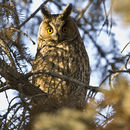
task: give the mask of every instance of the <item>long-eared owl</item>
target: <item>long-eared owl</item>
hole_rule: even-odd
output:
[[[70,15],[72,10],[72,5],[70,4],[66,6],[66,7],[62,12],[61,14],[51,14],[46,7],[41,8],[44,19],[40,25],[39,29],[38,38],[38,44],[37,53],[34,60],[32,67],[32,72],[36,72],[43,71],[47,72],[56,73],[62,77],[60,78],[56,77],[53,75],[38,73],[34,74],[32,80],[32,81],[35,85],[40,87],[40,89],[49,94],[53,96],[57,101],[57,102],[63,106],[78,108],[83,108],[85,104],[85,100],[87,89],[74,83],[69,81],[62,78],[63,75],[77,80],[86,83],[86,85],[89,85],[90,75],[90,69],[88,56],[85,47],[78,30],[76,23]]]

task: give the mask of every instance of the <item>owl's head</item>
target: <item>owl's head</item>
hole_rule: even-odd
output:
[[[72,11],[72,6],[70,3],[69,6],[68,4],[64,10],[63,10],[61,14],[51,14],[45,6],[41,9],[42,13],[44,18],[40,26],[39,31],[39,37],[45,40],[46,41],[52,41],[54,43],[59,43],[65,41],[73,40],[78,33],[78,30],[76,24],[72,18],[71,19],[70,15]]]

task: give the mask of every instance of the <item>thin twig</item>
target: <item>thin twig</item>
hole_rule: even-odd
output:
[[[16,31],[21,33],[25,36],[35,45],[35,43],[31,38],[31,37],[27,35],[27,34],[16,28],[10,27],[12,28],[8,28],[8,29]]]
[[[107,32],[110,36],[110,32],[108,32],[108,28],[109,22],[108,18],[111,13],[112,9],[112,5],[111,5],[109,10],[107,14],[106,7],[104,0],[103,0],[103,4],[105,15],[106,18],[105,19],[104,23],[102,25],[101,29],[100,29],[98,34],[96,35],[99,36],[102,30],[105,25],[107,26]],[[112,17],[111,18],[110,29],[111,31],[112,25]]]
[[[94,0],[89,0],[89,1],[85,7],[85,8],[81,10],[80,14],[78,14],[77,18],[77,22],[79,22],[81,18],[82,18],[84,14],[92,3],[93,1]]]
[[[29,18],[28,18],[21,24],[17,27],[19,29],[27,23],[31,18],[35,16],[35,14],[48,2],[52,0],[47,0],[43,2],[34,12],[34,14],[33,12]]]
[[[15,67],[16,69],[15,64],[15,63],[10,51],[9,50],[8,46],[6,45],[8,45],[2,37],[0,35],[0,46],[9,59],[11,63],[11,66]]]
[[[129,41],[122,50],[121,52],[122,54],[124,50],[125,50],[128,45],[129,43],[130,45],[130,41]]]
[[[7,87],[0,88],[0,92],[3,92],[7,90],[12,89],[12,87],[11,86],[7,86]]]
[[[5,91],[4,90],[5,94],[8,104],[9,104],[9,100],[6,90]]]
[[[107,79],[108,78],[111,76],[111,73],[107,75],[102,81],[99,86],[100,88],[102,85]]]
[[[114,73],[114,74],[111,78],[111,80],[115,80],[113,79],[120,73],[130,73],[130,69],[124,70],[122,70],[126,67],[125,66],[124,64],[120,69],[121,70],[109,70],[110,73]],[[130,62],[130,61],[129,60],[129,62]]]
[[[125,64],[125,68],[127,69],[128,62],[129,64],[130,62],[130,56],[129,56]]]
[[[53,92],[50,94],[53,95],[55,93],[59,86],[62,82],[64,80],[60,80],[56,87],[55,87]]]
[[[128,69],[126,70],[109,70],[110,73],[130,73],[130,69]],[[122,69],[122,67],[120,68]],[[123,65],[123,67],[124,67],[124,66]]]
[[[7,123],[8,126],[11,122],[11,121],[19,110],[20,110],[21,106],[21,103],[20,106],[18,106],[16,110],[15,109],[14,113],[10,118]],[[18,103],[18,105],[19,105],[19,104]]]

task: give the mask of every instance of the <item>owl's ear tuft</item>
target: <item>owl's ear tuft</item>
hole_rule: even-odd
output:
[[[51,17],[51,13],[50,12],[47,8],[48,7],[43,6],[41,9],[42,14],[44,18],[50,18]]]
[[[69,15],[70,17],[70,15],[72,11],[72,4],[68,4],[63,11],[61,15],[61,18],[66,19]]]

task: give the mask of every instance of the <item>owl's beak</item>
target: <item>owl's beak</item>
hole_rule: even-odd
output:
[[[53,36],[54,41],[59,42],[60,40],[60,38],[59,34],[55,34],[57,35]]]

